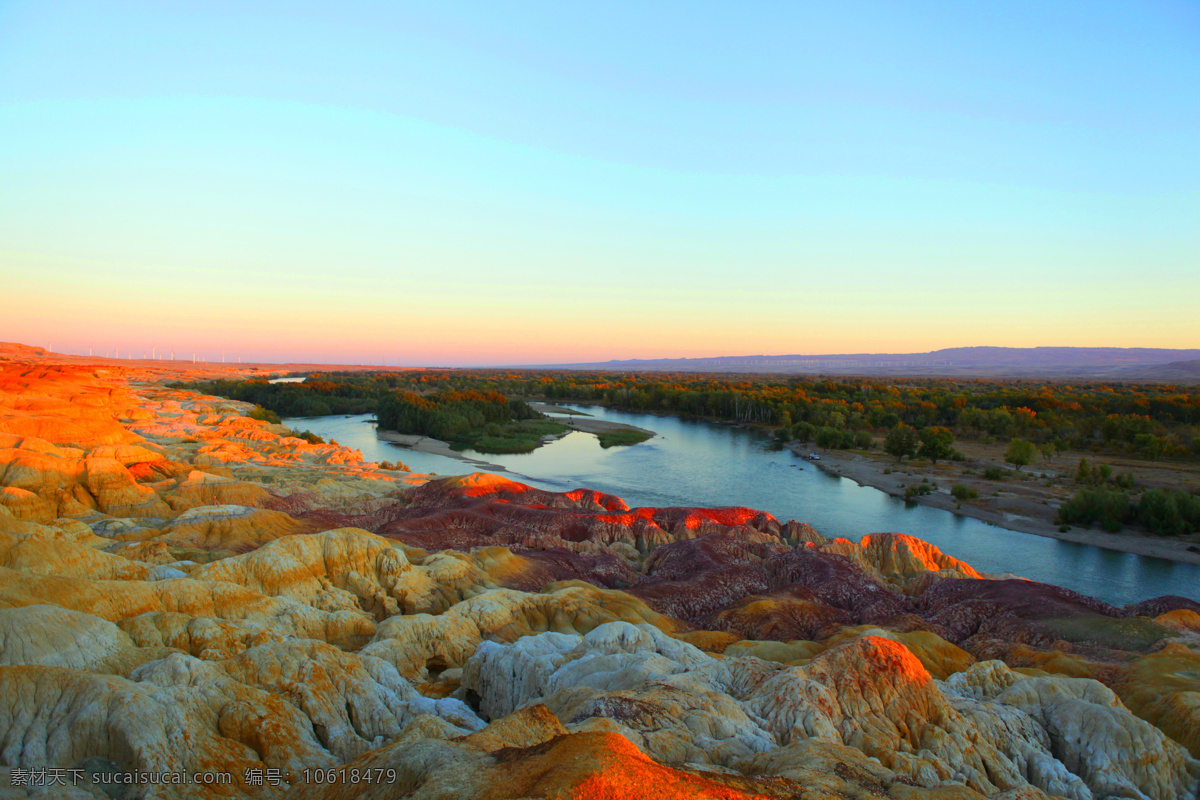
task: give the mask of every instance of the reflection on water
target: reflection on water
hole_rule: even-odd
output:
[[[813,467],[787,451],[771,450],[769,437],[762,432],[691,420],[628,413],[588,406],[587,412],[598,418],[631,424],[659,432],[659,436],[637,446],[603,449],[594,436],[576,431],[530,454],[494,455],[466,451],[465,455],[507,468],[516,480],[559,492],[583,486],[620,496],[632,506],[746,506],[770,512],[780,519],[806,521],[825,535],[857,539],[869,532],[893,531],[915,535],[985,572],[1007,572],[1073,589],[1121,605],[1168,593],[1200,600],[1200,566],[1138,556],[1011,531],[942,510],[913,505]],[[361,450],[368,461],[401,461],[417,471],[459,475],[477,469],[454,459],[419,452],[377,440],[369,415],[284,420],[288,423]]]

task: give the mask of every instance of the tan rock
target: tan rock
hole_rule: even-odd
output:
[[[54,604],[68,609],[84,611],[114,622],[128,619],[150,612],[175,612],[186,615],[272,628],[281,635],[320,640],[355,650],[373,635],[375,626],[370,616],[360,611],[322,611],[285,598],[271,598],[235,584],[182,579],[152,582],[124,581],[101,581],[55,576],[35,576],[19,571],[0,567],[0,609],[39,604]]]
[[[127,634],[112,623],[91,615],[47,605],[33,605],[0,610],[0,666],[37,665],[124,675],[142,663],[164,657],[170,651],[162,647],[137,647]]]
[[[1165,646],[1161,651],[1138,658],[1121,670],[1113,687],[1127,706],[1140,717],[1148,721],[1188,749],[1193,756],[1200,758],[1200,654],[1182,644],[1173,643]]]
[[[284,513],[238,505],[207,505],[189,508],[164,525],[159,532],[153,535],[153,540],[176,548],[192,548],[201,550],[242,552],[256,548],[265,543],[278,538],[309,531],[313,526],[296,520]]]

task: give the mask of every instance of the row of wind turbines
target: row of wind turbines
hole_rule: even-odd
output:
[[[169,358],[160,358],[156,347],[152,347],[148,354],[144,349],[141,356],[142,360],[165,360],[176,361],[176,354],[174,349],[170,350]],[[191,363],[208,363],[207,359],[202,354],[198,356],[197,351],[192,351],[190,359]],[[121,358],[119,348],[106,349],[104,358]],[[89,345],[88,357],[95,357],[94,346]],[[220,363],[226,363],[226,352],[222,350]],[[236,358],[236,363],[243,363],[239,354]],[[49,342],[46,350],[53,352]],[[127,355],[126,359],[133,359],[134,355]]]

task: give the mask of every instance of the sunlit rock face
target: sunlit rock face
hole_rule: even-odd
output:
[[[1200,775],[1200,603],[1167,596],[1122,609],[1052,586],[984,574],[910,535],[864,532],[859,541],[828,539],[810,527],[750,509],[630,508],[619,498],[584,489],[554,494],[491,475],[442,478],[378,469],[348,447],[310,444],[248,416],[246,404],[165,388],[163,374],[12,361],[0,371],[0,797],[107,797],[98,786],[31,787],[27,771],[48,768],[97,773],[216,773],[229,777],[215,786],[138,784],[122,796],[134,798],[897,798],[1129,798],[1193,800]]]

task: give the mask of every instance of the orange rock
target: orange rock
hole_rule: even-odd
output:
[[[726,631],[694,631],[690,632],[681,632],[673,634],[676,638],[693,645],[703,651],[716,654],[723,653],[731,646],[742,641],[741,637]]]
[[[827,647],[861,636],[876,636],[894,640],[904,645],[921,663],[924,668],[935,678],[943,680],[953,674],[967,669],[976,662],[976,657],[931,632],[925,631],[898,632],[881,630],[870,626],[857,626],[845,628],[827,642]]]
[[[333,785],[306,785],[293,790],[296,800],[383,800],[422,791],[422,795],[479,800],[511,800],[515,798],[569,800],[747,800],[799,796],[800,786],[788,780],[754,779],[717,773],[700,775],[666,767],[648,758],[622,736],[611,733],[565,734],[535,746],[502,748],[490,756],[466,743],[440,743],[426,738],[418,748],[409,741],[366,754],[338,770]],[[391,770],[399,779],[396,783],[370,784],[350,777],[368,770]],[[772,787],[769,794],[758,789]]]
[[[99,507],[104,513],[119,517],[170,517],[171,513],[169,508],[152,489],[138,484],[126,468],[115,459],[89,456],[84,461],[83,482],[91,496],[95,498]]]
[[[1165,613],[1155,618],[1155,622],[1162,626],[1182,632],[1200,633],[1200,614],[1188,609],[1177,609]]]
[[[115,420],[93,419],[64,419],[60,417],[53,417],[30,415],[0,415],[0,431],[24,437],[37,437],[56,444],[63,444],[86,448],[98,445],[134,443],[144,441],[141,437],[129,431]]]
[[[53,521],[57,516],[54,509],[37,495],[27,490],[14,487],[8,486],[0,488],[0,506],[4,507],[13,518],[35,522],[46,523]]]

